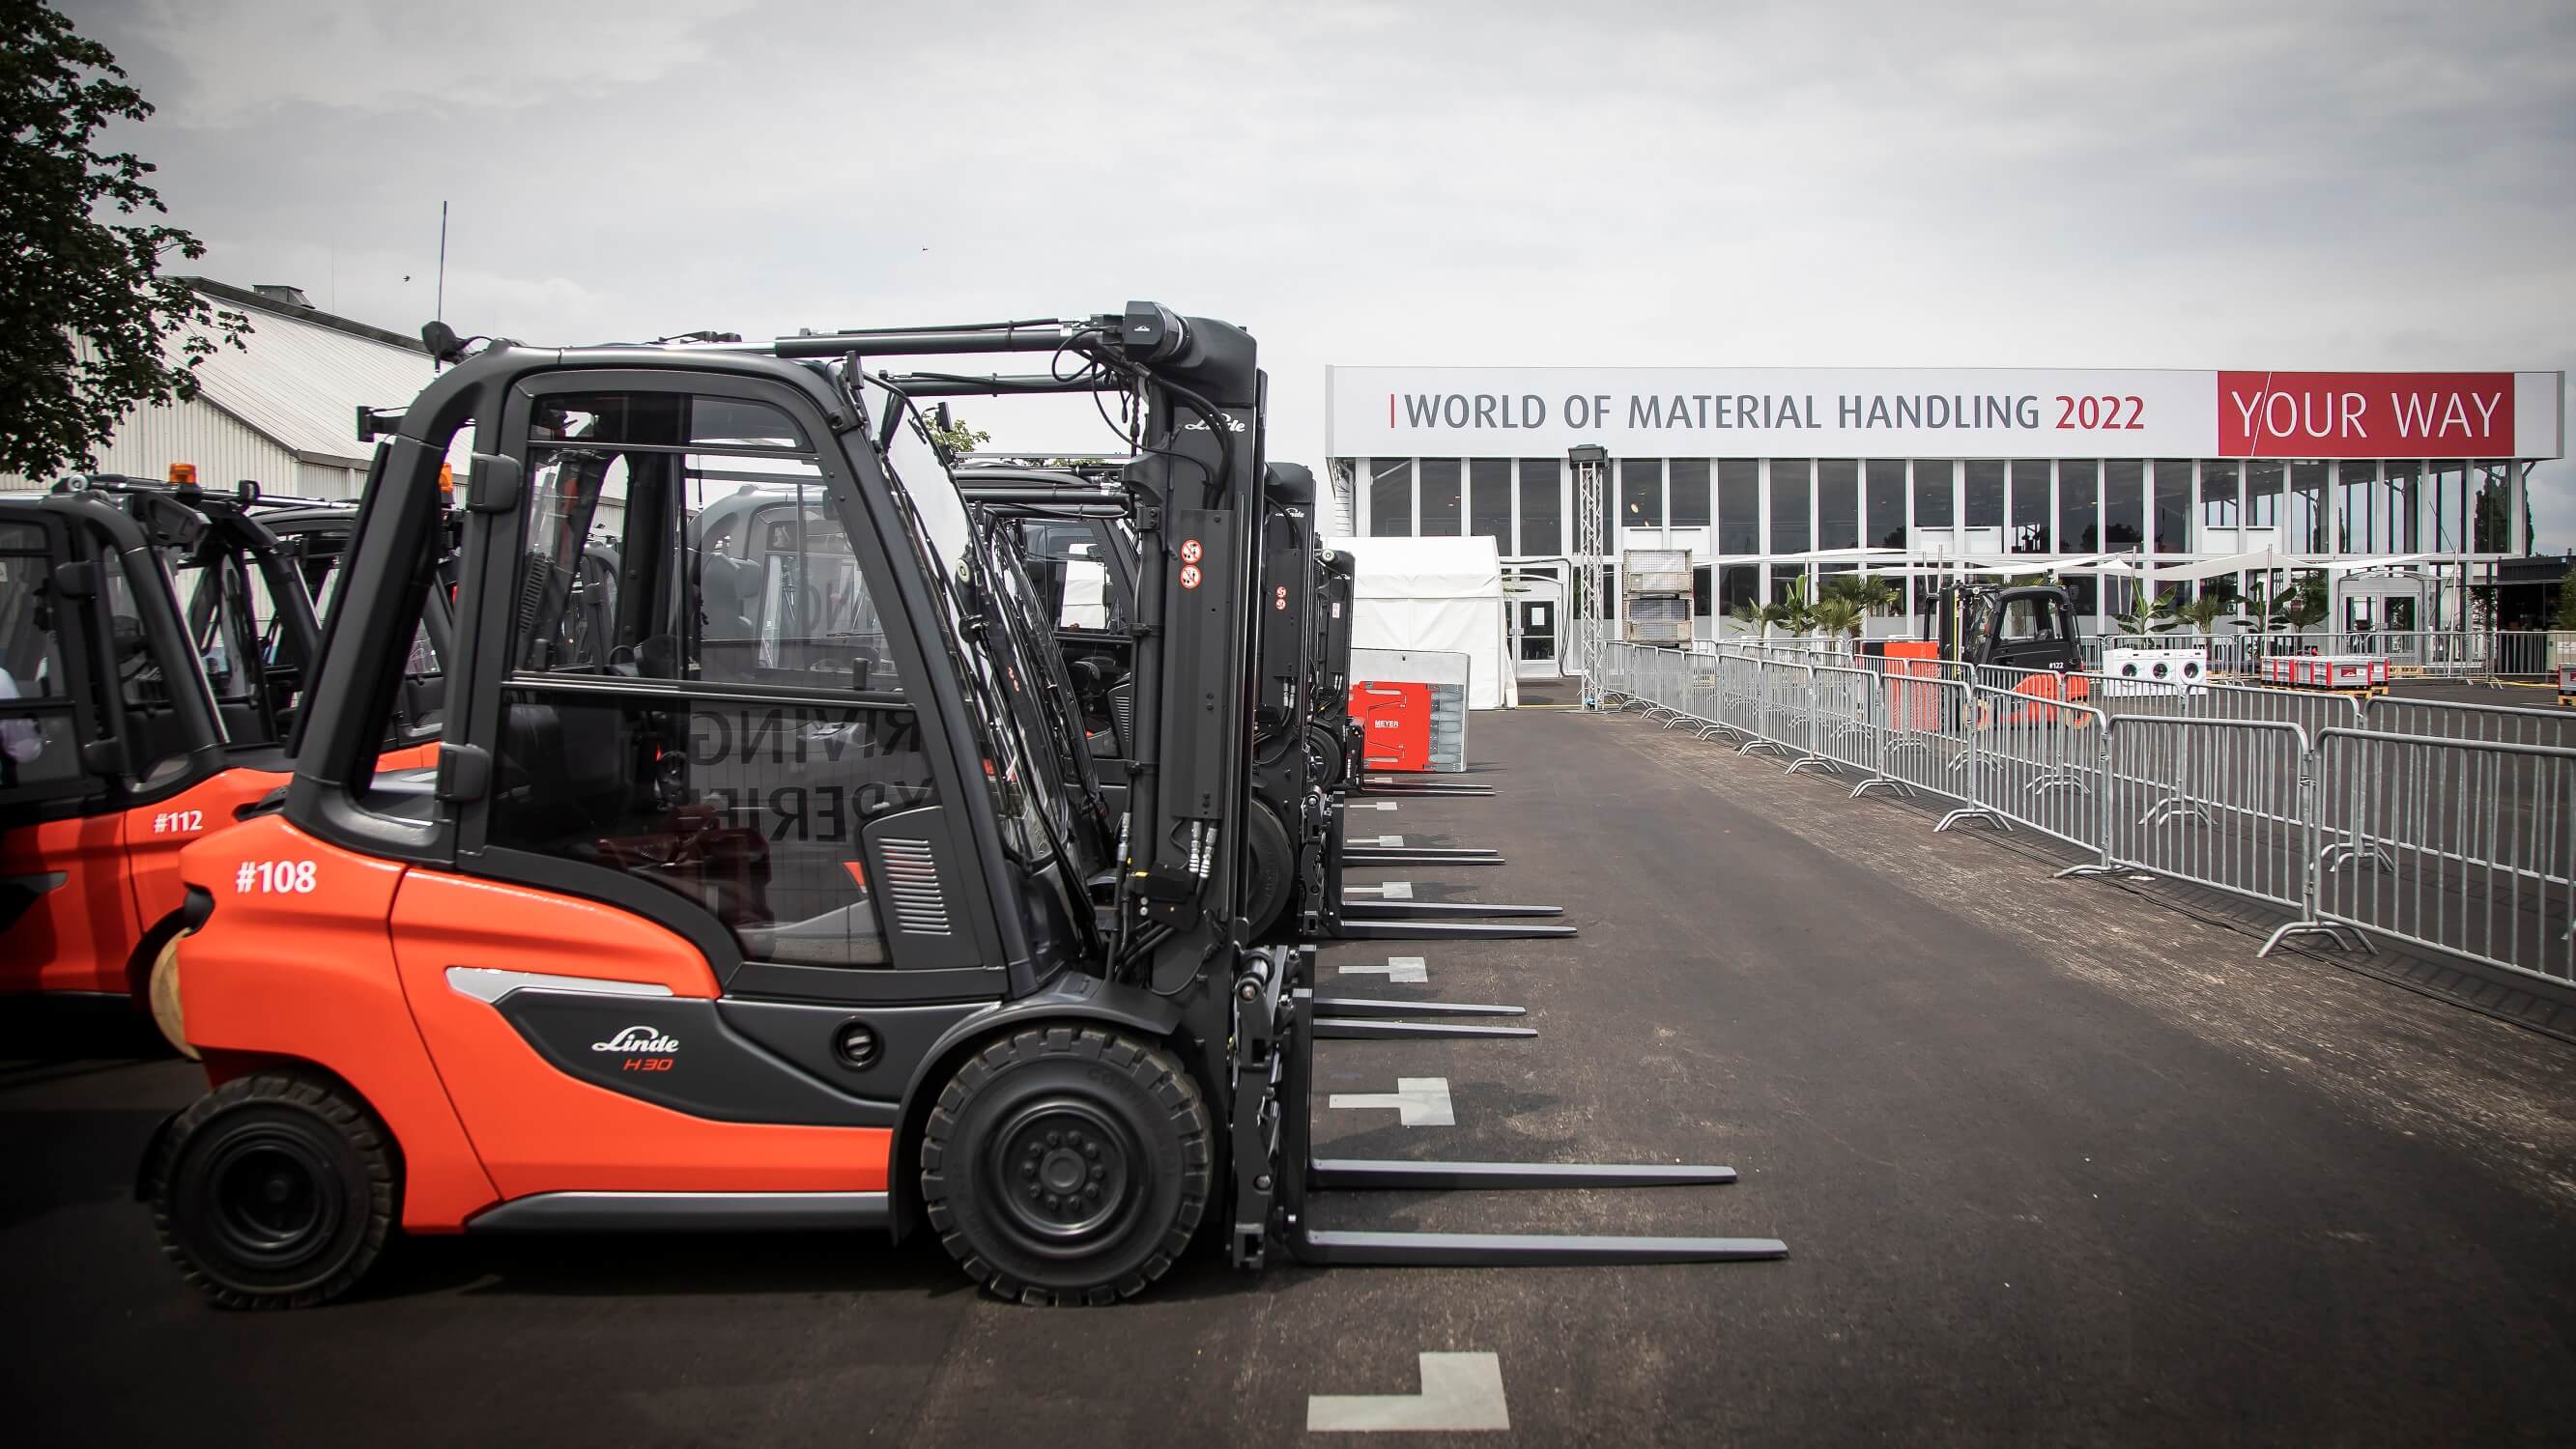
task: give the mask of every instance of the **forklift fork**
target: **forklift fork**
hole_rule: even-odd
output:
[[[1737,1173],[1724,1166],[1645,1164],[1532,1164],[1477,1162],[1405,1162],[1315,1158],[1311,1130],[1312,1043],[1316,998],[1304,983],[1313,961],[1313,947],[1246,957],[1247,970],[1237,978],[1232,1149],[1237,1204],[1231,1255],[1239,1268],[1259,1268],[1274,1244],[1298,1261],[1322,1265],[1433,1266],[1597,1265],[1772,1260],[1787,1257],[1786,1243],[1771,1238],[1505,1234],[1318,1229],[1311,1224],[1307,1194],[1320,1191],[1584,1188],[1733,1184]]]

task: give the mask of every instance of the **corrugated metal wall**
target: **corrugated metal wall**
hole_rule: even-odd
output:
[[[173,462],[194,463],[201,484],[225,487],[242,478],[255,479],[272,492],[346,497],[353,486],[342,482],[332,495],[316,493],[303,475],[344,474],[339,470],[300,465],[290,452],[264,439],[238,421],[201,400],[169,406],[139,409],[119,428],[112,442],[98,452],[99,471],[162,479]],[[13,474],[0,474],[0,491],[40,491],[54,480],[29,480]]]

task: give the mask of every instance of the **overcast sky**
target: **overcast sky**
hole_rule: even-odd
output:
[[[445,315],[462,330],[564,342],[1090,313],[1146,296],[1250,327],[1274,380],[1273,457],[1320,459],[1326,363],[2576,369],[2576,5],[2491,3],[1823,4],[913,4],[69,0],[67,13],[116,52],[160,113],[132,137],[219,280],[300,284],[325,308],[409,332],[431,314],[440,200],[452,203]],[[1004,447],[1105,447],[1098,423],[1012,401],[969,411]],[[2576,547],[2576,469],[2546,465],[2533,501],[2543,544]]]

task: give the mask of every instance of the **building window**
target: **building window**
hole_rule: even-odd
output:
[[[2144,544],[2144,463],[2136,460],[2107,460],[2104,465],[2105,522],[2103,551],[2139,551]]]
[[[2413,461],[2385,463],[2381,479],[2383,528],[2386,550],[2395,554],[2421,551],[2420,492],[2421,465]]]
[[[2281,496],[2284,470],[2279,462],[2255,461],[2247,464],[2245,470],[2245,518],[2248,529],[2277,529],[2281,522]]]
[[[1523,557],[1560,557],[1565,551],[1562,523],[1563,515],[1560,461],[1552,458],[1520,459],[1518,469],[1519,546]]]
[[[1705,527],[1711,523],[1710,462],[1704,459],[1675,459],[1668,462],[1669,520],[1673,527]]]
[[[2187,528],[2194,463],[2189,460],[2161,459],[2153,463],[2154,495],[2154,549],[2160,555],[2182,554],[2188,550]]]
[[[2010,464],[2010,512],[2011,524],[2008,546],[2013,553],[2042,554],[2050,552],[2050,464],[2043,460],[2018,460]]]
[[[1876,459],[1865,463],[1866,506],[1864,536],[1871,547],[1901,549],[1906,547],[1907,510],[1906,505],[1906,463],[1902,460]]]
[[[1954,493],[1955,463],[1947,460],[1917,460],[1912,463],[1914,482],[1914,527],[1946,529],[1955,525]]]
[[[2301,461],[2290,465],[2290,504],[2283,546],[2286,551],[2314,554],[2326,552],[2325,516],[2328,464],[2317,461]]]
[[[1818,547],[1822,549],[1852,549],[1860,546],[1859,464],[1856,460],[1828,459],[1817,463]]]
[[[2201,525],[2204,530],[2223,529],[2232,532],[2225,551],[2237,551],[2232,531],[2240,527],[2239,470],[2235,462],[2204,461],[2201,466]],[[2219,547],[2203,536],[2197,546],[2207,551]]]
[[[2513,464],[2507,460],[2478,462],[2473,468],[2470,507],[2472,512],[2470,530],[2472,550],[2479,553],[2503,554],[2511,551],[2513,528]]]
[[[1759,569],[1753,564],[1731,564],[1721,567],[1717,608],[1720,613],[1730,615],[1739,607],[1759,605]]]
[[[2059,513],[2058,532],[2061,550],[2089,554],[2101,552],[2099,511],[2100,489],[2098,460],[2058,460]]]
[[[1412,490],[1412,460],[1372,460],[1369,529],[1370,536],[1408,536],[1414,533]]]
[[[1425,536],[1457,536],[1461,530],[1463,510],[1463,465],[1461,459],[1421,459],[1420,470],[1420,533]]]
[[[1714,599],[1713,582],[1713,569],[1707,565],[1698,565],[1693,570],[1693,616],[1703,618],[1712,616]]]
[[[1628,460],[1619,461],[1617,525],[1622,528],[1659,527],[1663,520],[1662,484],[1663,472],[1661,460]],[[1613,533],[1604,542],[1615,552],[1620,548],[1619,535]]]
[[[2001,529],[2005,522],[2005,465],[2002,461],[1972,460],[1965,464],[1965,526],[1974,529]]]
[[[2338,466],[2337,526],[2334,552],[2341,554],[2380,551],[2376,513],[2377,463],[2347,461]]]
[[[1718,462],[1718,511],[1719,527],[1718,552],[1722,555],[1749,555],[1761,553],[1759,501],[1759,464],[1756,460],[1731,459]]]
[[[1500,556],[1513,553],[1511,529],[1510,462],[1502,459],[1476,459],[1469,462],[1468,510],[1470,534],[1493,538]]]
[[[1769,463],[1771,479],[1769,553],[1776,555],[1808,552],[1811,548],[1812,467],[1809,460],[1773,460]]]

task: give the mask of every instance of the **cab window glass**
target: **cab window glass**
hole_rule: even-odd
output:
[[[0,524],[0,789],[72,781],[81,775],[72,709],[57,640],[50,567],[43,530],[32,526]]]
[[[642,392],[558,398],[541,404],[528,441],[529,484],[504,705],[490,843],[568,858],[640,878],[695,903],[730,933],[747,959],[809,965],[866,966],[888,961],[860,839],[871,820],[937,801],[928,757],[890,649],[876,589],[802,432],[784,412],[757,402]]]

